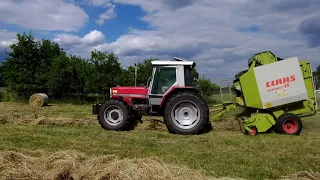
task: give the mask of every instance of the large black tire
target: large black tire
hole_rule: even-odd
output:
[[[303,127],[302,126],[302,122],[299,116],[290,113],[286,113],[281,115],[280,115],[276,122],[275,127],[276,131],[281,134],[298,135],[301,133]]]
[[[201,134],[211,125],[209,119],[209,109],[207,104],[201,96],[195,92],[189,91],[178,93],[169,98],[165,106],[164,113],[164,121],[169,132],[175,134]],[[181,125],[182,118],[189,118],[190,122],[195,122],[188,127]],[[180,104],[185,104],[185,105],[177,108]],[[196,116],[193,116],[194,113],[199,118],[195,118]],[[192,108],[191,104],[196,107]],[[195,113],[195,108],[197,111],[197,113]],[[179,114],[178,116],[175,114]],[[175,119],[178,118],[178,120]]]
[[[124,131],[130,130],[134,128],[135,124],[135,119],[131,118],[131,112],[129,106],[124,103],[125,102],[115,99],[110,99],[100,107],[99,112],[98,120],[101,127],[107,130]]]

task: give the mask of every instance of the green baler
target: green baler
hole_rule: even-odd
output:
[[[278,133],[296,135],[300,134],[302,127],[302,122],[300,118],[304,116],[308,116],[316,114],[317,108],[317,104],[311,65],[309,61],[299,61],[296,57],[285,59],[277,57],[270,51],[265,51],[253,55],[248,61],[248,69],[237,74],[232,86],[229,88],[231,96],[231,90],[235,92],[236,97],[235,102],[231,101],[223,101],[223,107],[219,113],[211,117],[212,120],[217,119],[227,112],[236,109],[236,107],[241,107],[245,110],[235,117],[242,122],[246,133],[251,135],[255,135],[259,132],[265,132],[271,129],[275,129]]]

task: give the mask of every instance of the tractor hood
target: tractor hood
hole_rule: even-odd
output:
[[[142,95],[147,95],[148,93],[148,88],[142,87],[125,86],[120,86],[116,87],[112,87],[110,91],[110,92],[113,96],[117,96],[122,95],[120,96]]]

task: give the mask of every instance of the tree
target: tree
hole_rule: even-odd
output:
[[[3,66],[1,62],[0,64],[0,87],[4,86],[3,72]]]
[[[216,84],[211,82],[211,80],[204,77],[198,80],[197,84],[199,88],[203,94],[204,97],[207,98],[217,92],[218,88],[219,89],[217,85]]]
[[[317,89],[319,89],[320,87],[320,65],[318,65],[315,72],[313,72],[314,82],[316,90]]]
[[[146,85],[148,78],[152,76],[152,66],[151,61],[158,60],[158,59],[152,57],[148,59],[145,59],[142,63],[140,62],[137,63],[137,69],[138,67],[137,76],[137,85],[143,86],[141,85]]]
[[[39,52],[38,50],[40,46],[39,42],[35,41],[35,40],[32,34],[17,34],[18,43],[10,45],[12,51],[5,53],[9,56],[5,60],[3,67],[3,76],[5,80],[5,84],[12,90],[18,93],[19,96],[27,96],[33,93],[37,90],[37,86],[35,80],[35,76],[39,60]]]
[[[47,92],[48,90],[48,81],[49,77],[50,77],[48,72],[50,71],[52,64],[55,58],[59,57],[60,55],[64,53],[57,43],[54,43],[49,40],[47,40],[43,39],[39,48],[38,61],[35,74],[35,84],[37,84],[37,91],[42,92]]]
[[[55,58],[52,64],[52,66],[49,73],[50,77],[48,82],[49,90],[49,94],[55,98],[65,98],[68,96],[72,93],[72,85],[73,85],[75,81],[74,76],[74,70],[70,59],[65,53],[58,56],[60,57]]]
[[[25,33],[21,34],[17,34],[18,43],[10,45],[11,52],[5,52],[8,56],[3,64],[3,77],[5,85],[11,90],[15,91],[19,96],[24,97],[28,97],[32,94],[38,92],[42,92],[46,93],[48,90],[48,84],[47,84],[49,76],[48,72],[51,68],[51,66],[53,59],[59,56],[63,52],[57,43],[53,43],[49,40],[36,41],[32,33],[28,34]]]
[[[106,53],[99,51],[95,50],[91,52],[91,56],[90,60],[93,64],[93,73],[95,77],[95,78],[91,79],[91,84],[93,85],[94,89],[93,88],[94,93],[96,93],[106,95],[110,88],[115,86],[118,85],[120,74],[121,76],[121,70],[120,64],[118,58],[112,53]]]

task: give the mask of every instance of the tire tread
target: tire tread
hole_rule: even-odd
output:
[[[192,91],[183,91],[185,92],[177,93],[175,94],[170,97],[164,107],[164,121],[166,125],[169,132],[175,134],[200,134],[205,131],[208,126],[211,126],[209,119],[209,108],[207,104],[200,94],[196,93]],[[172,121],[170,121],[171,117],[171,111],[174,105],[174,101],[178,100],[176,99],[180,99],[183,97],[191,97],[195,99],[194,103],[196,103],[202,112],[201,115],[202,116],[198,125],[190,130],[186,130],[180,129],[174,125]]]

